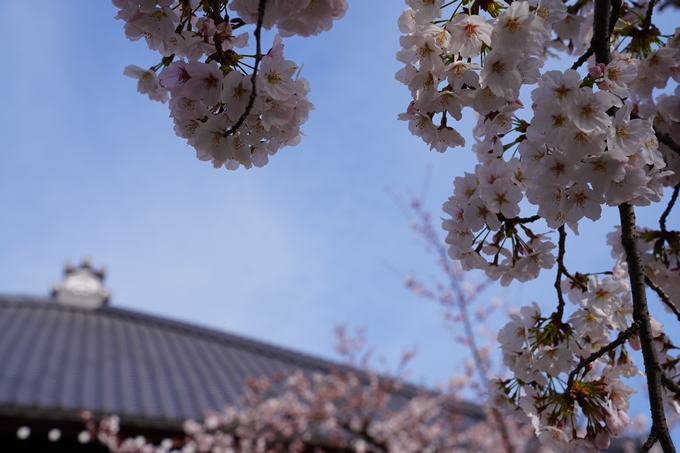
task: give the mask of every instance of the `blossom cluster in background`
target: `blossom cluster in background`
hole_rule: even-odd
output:
[[[350,360],[361,355],[362,371],[354,366],[340,366],[322,373],[299,370],[267,377],[263,376],[249,379],[239,405],[232,405],[219,412],[207,413],[203,422],[189,420],[184,423],[185,437],[154,443],[143,437],[121,439],[118,416],[105,417],[96,424],[89,413],[81,414],[92,437],[96,438],[113,453],[221,452],[240,453],[302,453],[311,449],[318,452],[330,451],[400,453],[489,453],[499,451],[498,446],[503,443],[499,432],[489,421],[480,420],[481,413],[469,413],[469,405],[461,404],[455,393],[431,392],[423,388],[417,389],[404,383],[402,372],[379,374],[366,366],[370,351],[363,350],[363,337],[350,338],[343,326],[336,328],[338,340],[336,348]],[[523,453],[532,442],[531,428],[517,423],[507,423],[514,450]],[[413,355],[405,352],[399,369],[403,368]],[[545,449],[534,449],[535,453],[548,453]]]
[[[269,51],[259,56],[260,43],[256,42],[257,52],[250,56],[236,52],[252,43],[251,33],[239,30],[251,24],[257,24],[253,38],[258,42],[260,27],[267,29],[277,28],[281,36],[311,36],[330,29],[333,22],[343,16],[348,6],[345,0],[297,1],[293,2],[266,2],[260,22],[260,0],[217,1],[195,0],[178,1],[170,0],[148,1],[112,0],[120,10],[116,18],[125,21],[125,35],[131,40],[145,39],[150,49],[159,52],[163,60],[148,70],[132,65],[125,68],[125,74],[138,80],[138,91],[153,100],[168,102],[176,133],[194,148],[199,159],[211,162],[217,168],[261,167],[282,147],[299,143],[302,125],[314,107],[307,98],[310,88],[308,81],[300,76],[298,64],[284,58],[282,39],[277,35]],[[258,68],[257,75],[253,77],[254,68]]]

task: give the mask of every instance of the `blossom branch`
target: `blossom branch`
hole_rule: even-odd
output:
[[[381,441],[370,434],[368,430],[368,425],[367,420],[363,422],[360,430],[353,430],[350,421],[339,421],[339,426],[345,429],[350,432],[352,432],[368,443],[373,447],[372,451],[383,452],[387,452],[389,449],[388,445],[385,442]]]
[[[658,440],[658,436],[656,432],[655,427],[653,427],[647,439],[641,448],[640,453],[648,453],[657,441]]]
[[[570,68],[576,70],[592,56],[596,51],[609,53],[608,45],[609,37],[612,33],[619,16],[622,4],[621,0],[611,0],[611,13],[607,12],[609,5],[602,5],[603,2],[595,0],[595,21],[600,21],[603,29],[608,31],[606,39],[594,33],[589,47],[584,54],[579,57],[576,62]],[[598,14],[598,4],[600,4],[599,17]],[[609,61],[607,56],[607,62]]]
[[[476,341],[471,323],[468,309],[467,298],[463,293],[459,282],[455,280],[454,274],[451,268],[451,263],[446,252],[446,248],[439,244],[438,249],[441,261],[444,265],[449,278],[450,286],[455,289],[459,302],[459,308],[467,339],[467,343],[472,353],[478,374],[482,383],[487,382],[488,378],[486,361],[483,359]],[[504,450],[508,453],[514,453],[514,449],[510,439],[508,428],[501,412],[496,408],[491,408],[491,412],[498,428],[503,444]]]
[[[256,46],[255,61],[253,67],[253,72],[251,76],[251,90],[248,102],[244,111],[235,124],[228,129],[223,135],[226,137],[235,133],[244,122],[246,118],[250,113],[253,107],[257,94],[256,88],[257,84],[257,77],[259,65],[262,58],[261,47],[261,32],[265,11],[265,5],[267,0],[259,0],[258,9],[258,16],[254,35],[256,39]]]
[[[664,453],[674,453],[675,449],[668,430],[664,409],[661,388],[661,381],[659,361],[655,347],[653,335],[649,317],[644,284],[645,280],[645,274],[641,264],[637,242],[637,237],[635,223],[635,213],[633,207],[630,203],[624,203],[619,206],[621,225],[621,242],[625,252],[631,286],[631,291],[633,302],[633,319],[640,327],[640,341],[646,375],[648,380],[647,385],[649,394],[650,408],[653,423],[652,432],[657,435]]]
[[[638,326],[640,340],[645,370],[648,380],[647,384],[652,418],[652,432],[658,438],[664,453],[675,453],[675,448],[669,433],[665,414],[661,389],[660,366],[654,342],[649,316],[645,290],[645,273],[641,263],[639,250],[637,246],[637,238],[635,214],[634,207],[628,202],[619,205],[619,211],[621,223],[621,243],[625,252],[631,288],[633,303],[633,324]],[[609,0],[595,0],[594,11],[593,38],[592,44],[595,48],[596,63],[608,64],[610,60],[609,43],[610,39],[609,24],[610,4]],[[570,373],[570,381],[573,379]]]
[[[625,342],[636,334],[640,326],[640,322],[634,321],[629,328],[624,331],[620,332],[615,340],[593,353],[588,357],[580,361],[577,365],[570,373],[568,379],[566,388],[564,392],[566,395],[570,395],[576,376],[586,367],[601,357],[617,348],[625,343]]]
[[[659,221],[660,227],[662,233],[667,233],[666,226],[666,220],[672,209],[678,197],[680,190],[680,183],[675,186],[672,196],[666,208],[662,214]]]
[[[662,288],[661,288],[652,281],[649,276],[645,274],[645,283],[653,290],[654,290],[663,302],[676,316],[679,322],[680,320],[680,311],[669,297]]]
[[[415,213],[419,221],[415,228],[435,251],[438,256],[438,262],[448,279],[449,287],[455,295],[459,315],[465,331],[465,344],[470,350],[478,377],[482,383],[486,383],[488,379],[488,361],[483,356],[477,343],[470,317],[469,308],[470,297],[464,293],[461,287],[461,274],[455,270],[445,248],[432,226],[429,213],[423,209],[419,200],[415,197],[411,200],[410,207]],[[491,412],[502,440],[504,450],[508,453],[513,453],[515,449],[512,444],[506,420],[498,409],[492,407]],[[517,223],[528,223],[541,219],[538,215],[526,218],[514,218],[509,220],[499,213],[498,218],[502,221]]]
[[[680,145],[673,140],[669,134],[661,132],[655,127],[654,129],[657,137],[658,141],[662,143],[676,153],[680,155]]]
[[[592,44],[591,45],[581,57],[579,57],[575,63],[571,66],[571,69],[575,70],[577,69],[590,58],[594,51]]]
[[[680,396],[680,385],[667,375],[665,372],[661,371],[661,380],[665,387],[670,391],[676,394],[676,395]]]
[[[565,245],[567,234],[564,225],[563,225],[558,228],[559,236],[558,247],[557,270],[555,282],[554,286],[557,292],[558,300],[558,305],[556,313],[554,315],[554,319],[558,326],[562,324],[562,319],[565,303],[561,287],[561,276],[567,272],[564,265]]]
[[[650,28],[652,24],[651,19],[652,21],[652,18],[653,10],[656,5],[657,1],[655,0],[650,0],[648,4],[648,6],[645,17],[641,26],[641,30],[642,34],[646,34],[646,33]]]
[[[508,219],[500,213],[497,215],[500,221],[503,221],[507,223],[516,224],[520,224],[531,223],[541,219],[541,216],[537,215],[532,216],[528,217],[517,217],[510,219]]]

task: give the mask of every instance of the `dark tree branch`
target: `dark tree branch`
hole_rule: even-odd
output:
[[[637,242],[635,215],[633,207],[630,203],[623,203],[619,208],[622,235],[621,242],[625,252],[631,286],[631,291],[633,302],[633,320],[640,326],[639,334],[648,388],[651,414],[653,423],[652,434],[660,443],[664,453],[675,453],[675,448],[669,433],[664,410],[661,384],[660,367],[650,323],[645,291],[645,274],[641,264]]]
[[[582,64],[586,62],[587,60],[593,53],[594,52],[592,44],[591,45],[581,57],[572,65],[571,69],[575,70],[579,68]]]
[[[680,396],[680,384],[679,384],[669,377],[665,372],[661,371],[661,380],[665,387],[670,391],[674,393],[678,396]]]
[[[622,0],[611,0],[611,13],[609,21],[609,31],[608,29],[609,36],[611,36],[618,21],[622,5]]]
[[[648,6],[645,17],[641,26],[641,29],[644,34],[648,31],[651,26],[652,22],[651,21],[652,19],[653,9],[657,3],[656,0],[650,0],[648,4]]]
[[[675,448],[669,433],[664,410],[660,373],[661,369],[654,343],[650,322],[646,297],[645,276],[637,246],[637,236],[635,214],[633,206],[629,203],[624,203],[619,206],[619,211],[621,223],[621,242],[624,249],[627,263],[633,302],[633,315],[634,325],[639,326],[639,335],[646,375],[652,421],[652,428],[649,441],[644,444],[650,444],[648,450],[654,442],[652,436],[659,441],[664,453],[675,453]],[[608,64],[610,60],[609,46],[610,40],[609,28],[610,6],[609,0],[595,0],[592,45],[598,63]],[[572,382],[572,373],[569,380]]]
[[[651,289],[655,291],[662,301],[676,316],[679,322],[680,320],[680,312],[676,306],[667,294],[657,285],[651,280],[649,276],[645,274],[645,282]]]
[[[566,395],[570,395],[572,386],[577,375],[585,368],[596,360],[620,346],[637,333],[640,323],[635,320],[630,327],[624,331],[620,332],[615,340],[593,353],[588,357],[580,361],[574,369],[570,373],[568,379],[566,388],[564,392]]]
[[[648,453],[657,441],[657,435],[653,427],[647,439],[641,448],[640,453]]]
[[[542,218],[538,215],[533,215],[535,216],[520,218],[522,217],[514,219],[516,222],[517,223],[521,224],[528,223],[532,223]]]
[[[254,104],[257,94],[257,75],[260,62],[262,58],[261,49],[261,32],[265,10],[265,5],[267,0],[259,0],[258,11],[258,18],[254,35],[256,39],[256,48],[255,61],[251,78],[251,91],[246,109],[234,125],[229,128],[223,135],[226,137],[235,133],[244,122],[246,118],[250,113]]]
[[[610,60],[609,46],[610,38],[609,27],[611,6],[609,0],[595,0],[594,6],[593,35],[590,45],[598,63],[608,64]]]
[[[580,56],[576,62],[572,65],[571,69],[577,70],[589,57],[595,53],[598,62],[609,63],[609,38],[613,31],[619,16],[622,4],[621,0],[611,0],[611,13],[610,10],[610,2],[607,0],[595,0],[594,33],[589,47],[584,54]],[[596,34],[595,30],[601,32]]]
[[[519,224],[531,223],[541,219],[542,216],[536,215],[529,217],[517,217],[509,219],[505,217],[502,213],[498,213],[497,216],[499,221],[509,223],[514,225]]]
[[[670,200],[659,221],[660,227],[662,233],[667,233],[666,226],[666,220],[672,209],[678,197],[680,190],[680,182],[674,188],[674,190]]]
[[[680,145],[673,140],[669,134],[664,133],[660,132],[657,128],[654,128],[656,136],[659,142],[663,143],[665,145],[669,148],[676,153],[680,155]]]
[[[565,303],[561,288],[561,276],[566,273],[566,269],[564,265],[564,261],[566,237],[567,234],[564,225],[563,225],[558,228],[559,236],[558,247],[557,270],[554,286],[557,292],[558,300],[558,307],[554,317],[555,322],[558,323],[558,327],[562,325],[562,320]]]

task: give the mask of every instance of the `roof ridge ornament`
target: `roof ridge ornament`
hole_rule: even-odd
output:
[[[64,269],[64,281],[52,284],[52,296],[56,302],[64,305],[73,306],[84,308],[95,309],[107,305],[112,292],[105,288],[103,284],[106,270],[103,266],[98,270],[93,268],[90,263],[89,259],[84,258],[79,267],[73,267],[70,263],[66,263]]]

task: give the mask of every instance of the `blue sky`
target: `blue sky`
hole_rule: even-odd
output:
[[[430,383],[448,378],[462,356],[443,327],[440,309],[408,293],[399,275],[414,270],[427,279],[435,270],[410,228],[406,217],[386,193],[426,193],[425,204],[438,218],[442,202],[452,193],[452,178],[474,168],[474,156],[469,150],[453,149],[442,155],[430,151],[395,118],[410,102],[408,90],[393,79],[399,65],[394,56],[399,47],[396,20],[404,6],[400,1],[351,1],[349,13],[329,32],[314,38],[286,40],[286,56],[304,66],[303,75],[311,81],[310,100],[317,106],[303,130],[309,135],[296,147],[282,149],[265,168],[230,172],[196,160],[193,150],[174,134],[166,105],[154,103],[136,92],[135,81],[121,74],[128,63],[147,68],[160,60],[141,42],[130,43],[124,36],[121,22],[113,20],[116,8],[106,2],[1,2],[0,13],[8,19],[0,30],[6,60],[0,67],[0,133],[3,138],[0,166],[0,293],[47,295],[51,283],[61,280],[64,261],[78,262],[85,256],[108,268],[107,286],[113,290],[112,305],[143,311],[238,333],[324,357],[333,357],[332,325],[342,322],[368,326],[368,340],[393,364],[404,347],[418,346],[419,353],[413,365],[413,379]],[[581,238],[569,235],[567,266],[583,272],[608,270],[612,264],[603,237],[618,220],[617,210],[608,208],[598,224],[583,224]],[[546,308],[554,303],[553,271],[537,281],[505,291],[510,305],[537,301]],[[470,143],[471,115],[458,126]],[[638,215],[641,221],[658,218],[660,207]],[[498,288],[486,293],[489,299],[502,290]]]

